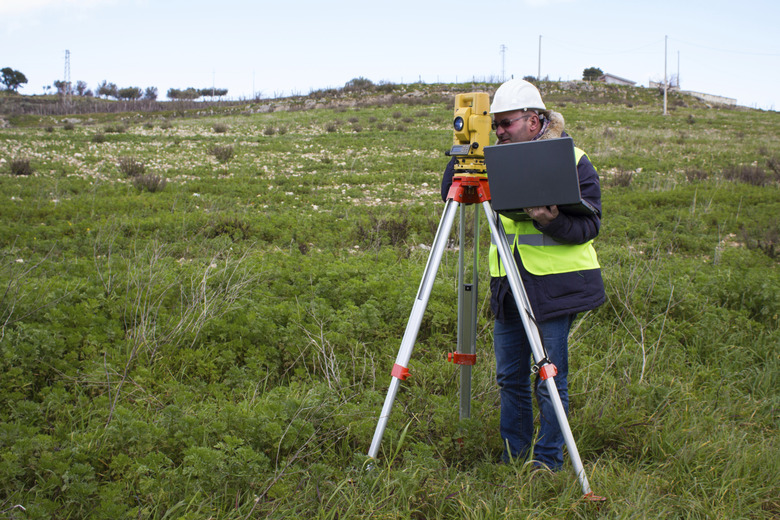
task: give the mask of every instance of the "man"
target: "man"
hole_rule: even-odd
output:
[[[513,241],[510,245],[549,359],[557,367],[556,384],[564,408],[568,415],[568,333],[577,313],[596,308],[605,301],[604,285],[592,241],[599,233],[601,205],[599,178],[594,167],[582,150],[575,149],[582,198],[597,208],[598,215],[577,216],[564,213],[555,206],[524,208],[531,221],[517,221],[501,216],[506,234]],[[491,308],[495,315],[494,346],[497,365],[497,382],[500,388],[500,433],[505,446],[503,461],[524,460],[530,456],[534,437],[534,422],[530,381],[532,354],[525,330],[495,245],[491,244],[489,253],[491,277]],[[566,137],[562,114],[547,110],[536,87],[527,81],[514,79],[503,84],[497,89],[490,110],[499,144]],[[537,376],[535,383],[535,392],[540,414],[540,426],[533,452],[533,464],[556,470],[562,467],[564,439],[547,388]],[[446,168],[442,184],[442,198],[446,199],[453,175],[454,159]],[[544,235],[553,240],[539,240],[537,235]]]

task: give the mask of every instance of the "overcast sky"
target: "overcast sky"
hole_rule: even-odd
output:
[[[535,76],[566,80],[581,79],[584,68],[595,67],[647,87],[649,81],[662,81],[665,75],[679,75],[681,88],[733,98],[741,105],[771,110],[780,110],[780,38],[778,28],[780,4],[777,0],[710,1],[496,0],[490,3],[459,0],[399,0],[379,3],[368,0],[219,1],[179,0],[0,0],[0,66],[21,71],[29,79],[21,94],[44,94],[44,87],[64,78],[66,49],[70,52],[70,80],[84,80],[93,91],[103,79],[122,87],[156,87],[162,100],[169,88],[227,88],[229,98],[273,97],[344,85],[349,80],[361,76],[378,83],[449,82]]]

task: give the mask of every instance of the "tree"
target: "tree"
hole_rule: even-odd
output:
[[[137,87],[127,87],[118,90],[117,94],[119,99],[134,100],[140,99],[143,94],[141,88]]]
[[[118,89],[117,85],[113,83],[109,83],[105,80],[99,84],[96,93],[98,96],[102,96],[106,98],[111,97],[118,98]]]
[[[0,70],[0,82],[5,85],[7,90],[17,92],[19,87],[23,84],[26,84],[28,81],[25,75],[20,71],[9,68],[11,67],[6,67]]]
[[[358,77],[352,79],[345,84],[344,90],[350,92],[357,92],[362,91],[369,90],[373,89],[374,85],[372,81],[366,78],[362,77]]]
[[[147,87],[145,90],[144,97],[143,99],[147,100],[154,101],[157,99],[158,95],[158,91],[157,87]]]
[[[86,82],[79,79],[76,83],[75,90],[78,96],[86,96],[88,91],[88,86]]]
[[[219,88],[209,87],[200,89],[200,97],[221,97],[227,95],[227,88]]]
[[[199,92],[201,97],[219,97],[224,96],[228,93],[228,89],[210,87],[208,88],[202,88]]]
[[[584,69],[583,74],[583,80],[588,81],[596,80],[605,73],[599,68],[595,67],[592,67]]]
[[[55,80],[53,83],[54,88],[57,90],[57,94],[61,96],[68,95],[73,93],[73,89],[71,83],[60,80]]]
[[[190,87],[184,90],[172,88],[169,89],[166,94],[169,99],[176,100],[193,100],[202,96],[201,92],[197,89]]]

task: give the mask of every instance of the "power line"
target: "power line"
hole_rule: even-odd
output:
[[[669,38],[673,41],[700,48],[718,52],[738,54],[746,55],[759,56],[780,56],[780,53],[765,53],[734,50],[721,49],[699,44],[692,43],[681,40],[674,38]]]
[[[571,44],[562,40],[547,38],[559,46],[570,50],[574,50],[581,54],[604,55],[611,55],[635,53],[650,48],[656,49],[661,40],[657,40],[637,47],[622,49],[618,51],[593,48],[589,49],[578,44]],[[774,52],[758,52],[719,48],[669,37],[668,39],[675,42],[716,52],[756,56],[780,56],[780,53]]]
[[[552,42],[559,45],[559,46],[567,49],[576,51],[581,54],[604,55],[612,55],[636,53],[638,51],[651,48],[656,49],[660,42],[660,40],[658,40],[636,47],[629,49],[622,49],[618,51],[610,51],[603,49],[594,49],[591,51],[586,50],[585,48],[578,44],[570,44],[567,42],[560,40],[552,39]]]

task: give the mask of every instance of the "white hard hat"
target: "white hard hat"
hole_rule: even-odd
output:
[[[490,110],[490,113],[499,113],[518,110],[528,110],[547,111],[538,89],[532,84],[527,81],[520,79],[513,79],[504,83],[496,90]]]

